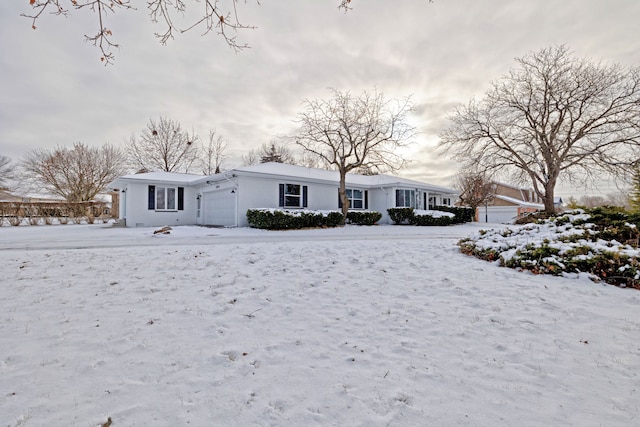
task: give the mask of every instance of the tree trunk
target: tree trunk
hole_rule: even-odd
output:
[[[348,213],[349,207],[349,200],[346,194],[346,172],[340,171],[339,194],[340,199],[342,204],[343,224],[346,219]]]
[[[543,197],[544,207],[545,212],[549,214],[554,214],[555,212],[554,196],[555,188],[555,180],[550,180],[545,186],[545,196]]]

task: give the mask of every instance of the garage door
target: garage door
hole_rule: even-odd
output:
[[[485,223],[483,222],[495,223],[512,224],[515,220],[517,216],[518,210],[517,206],[489,206],[485,212],[485,207],[478,207],[478,222]]]
[[[203,194],[204,222],[205,225],[227,226],[236,226],[236,203],[235,198],[236,194],[227,189]]]

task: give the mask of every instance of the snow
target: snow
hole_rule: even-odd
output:
[[[448,217],[453,218],[456,216],[453,213],[436,210],[426,210],[414,209],[414,215],[417,216],[430,216],[434,218]]]
[[[455,242],[482,229],[479,223],[447,227],[384,226],[282,231],[177,227],[168,235],[153,235],[154,229],[109,228],[102,225],[0,227],[1,302],[0,321],[0,426],[99,425],[111,417],[114,426],[155,425],[169,426],[200,425],[312,426],[317,425],[504,425],[535,426],[546,425],[625,426],[637,424],[640,362],[640,292],[591,282],[587,277],[535,276],[462,255]]]

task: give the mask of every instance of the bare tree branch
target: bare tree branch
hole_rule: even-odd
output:
[[[224,163],[228,157],[227,151],[229,147],[221,135],[217,135],[215,130],[209,130],[209,140],[207,145],[203,146],[200,160],[200,164],[203,174],[208,175],[220,173],[222,170]]]
[[[163,45],[170,39],[174,39],[174,33],[183,33],[198,27],[203,29],[203,36],[213,31],[220,35],[231,48],[237,51],[250,47],[245,43],[238,42],[234,33],[240,30],[256,28],[240,22],[236,0],[147,0],[147,7],[151,21],[165,26],[164,32],[154,33]],[[70,6],[65,6],[65,0],[29,0],[34,13],[20,15],[30,19],[34,30],[37,28],[36,24],[46,11],[54,15],[68,16],[74,12],[87,8],[97,16],[98,30],[94,35],[85,35],[85,39],[101,50],[100,60],[106,64],[112,64],[115,58],[113,50],[120,45],[113,40],[113,33],[107,24],[107,17],[121,10],[135,9],[131,4],[130,0],[67,0]],[[195,21],[189,23],[183,28],[175,23],[183,21],[187,11],[198,7],[202,8]],[[186,3],[191,3],[189,9]]]
[[[127,149],[130,161],[134,167],[145,171],[188,172],[198,157],[198,137],[192,132],[191,134],[183,130],[178,122],[161,117],[158,121],[150,119],[146,128],[142,130],[139,138],[131,137]]]
[[[493,83],[492,88],[481,101],[472,100],[467,106],[461,106],[450,116],[451,126],[441,134],[441,147],[456,160],[463,161],[465,167],[474,167],[487,172],[507,172],[516,180],[530,183],[545,205],[545,210],[552,213],[555,187],[561,176],[570,180],[580,176],[589,180],[596,180],[604,173],[628,175],[632,164],[639,157],[640,145],[640,68],[625,69],[619,66],[596,64],[584,59],[573,58],[566,45],[531,53],[517,60],[518,66],[502,79]]]
[[[396,170],[403,167],[407,160],[399,153],[400,149],[408,145],[416,134],[416,129],[407,123],[407,115],[412,109],[412,104],[409,98],[402,100],[388,101],[378,91],[365,92],[356,97],[347,92],[342,92],[331,88],[332,98],[327,100],[304,100],[304,112],[299,113],[298,121],[300,128],[292,138],[305,152],[319,160],[321,164],[334,168],[340,173],[340,184],[339,193],[342,200],[343,212],[345,218],[350,204],[346,195],[345,178],[347,173],[357,170],[381,171]]]
[[[12,162],[12,160],[8,157],[0,154],[0,190],[7,190],[11,180],[15,177],[16,166]]]

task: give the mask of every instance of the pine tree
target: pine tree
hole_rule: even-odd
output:
[[[632,187],[630,193],[629,201],[630,207],[631,212],[640,213],[640,163],[638,163],[635,168],[635,169],[632,181]]]

